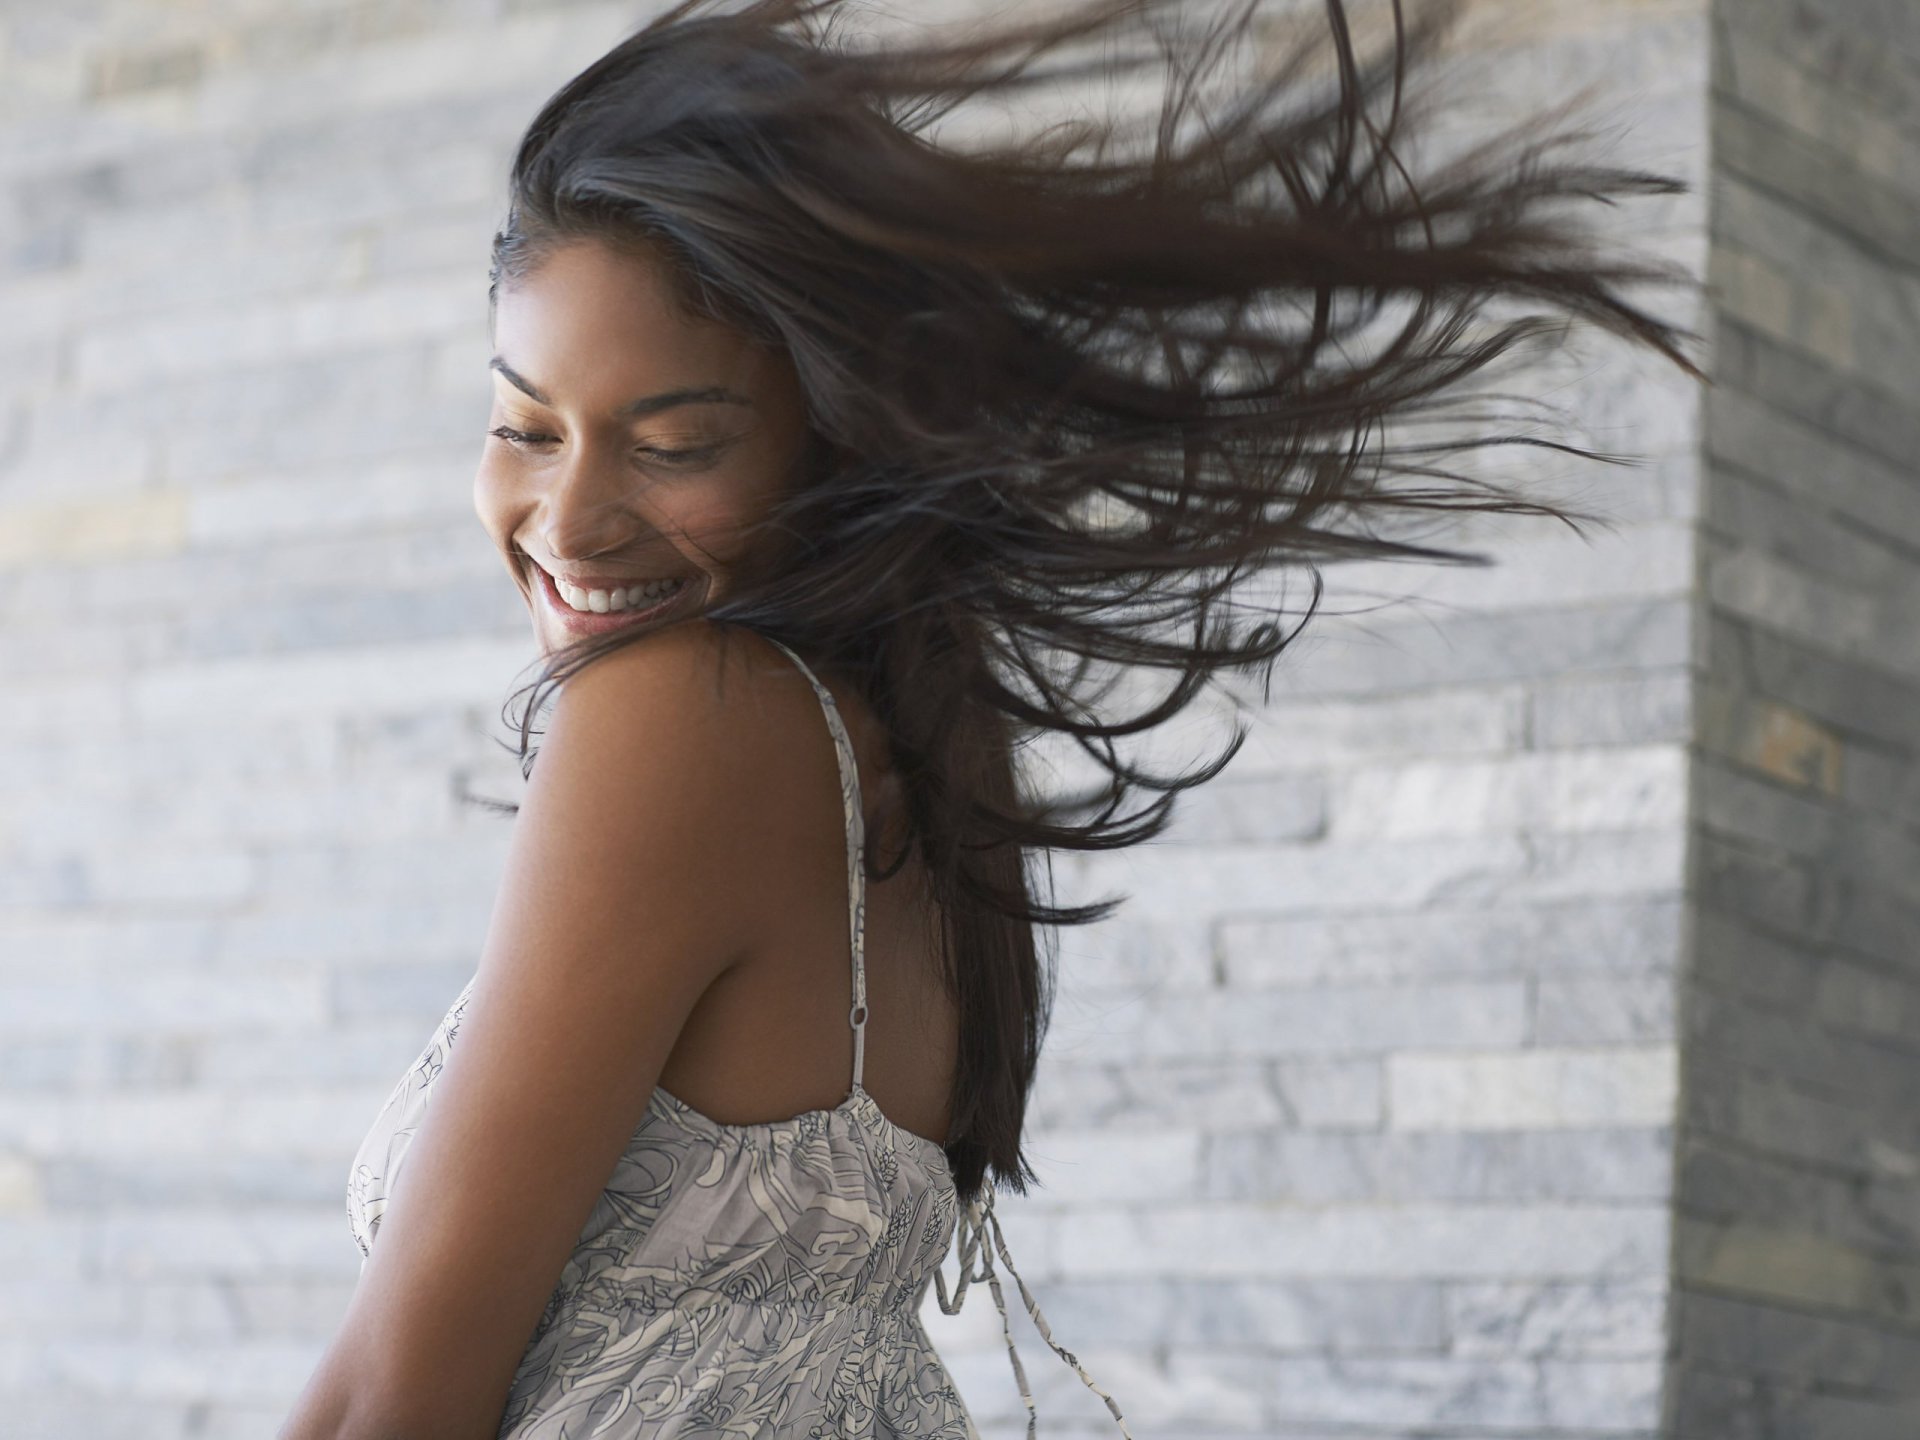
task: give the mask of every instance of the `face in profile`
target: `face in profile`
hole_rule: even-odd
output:
[[[536,639],[546,652],[593,632],[674,620],[722,600],[745,558],[751,527],[788,483],[806,443],[805,408],[790,361],[729,327],[687,315],[659,263],[590,240],[564,244],[518,281],[502,280],[496,299],[490,374],[493,396],[485,447],[475,480],[475,510],[530,605]]]

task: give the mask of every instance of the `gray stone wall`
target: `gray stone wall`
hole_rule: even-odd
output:
[[[1686,1001],[1684,1099],[1677,1175],[1671,1416],[1676,1440],[1801,1436],[1832,1440],[1920,1434],[1920,935],[1920,286],[1920,11],[1907,4],[1727,0],[1714,6],[1712,278],[1719,292],[1717,385],[1705,407],[1700,701],[1689,830],[1698,913]]]
[[[1907,1434],[1891,1416],[1917,1347],[1905,1304],[1916,1222],[1911,1037],[1920,656],[1911,637],[1920,539],[1909,372],[1916,357],[1914,23],[1898,3],[1508,0],[1481,7],[1509,63],[1476,105],[1489,121],[1610,76],[1619,153],[1691,179],[1697,193],[1641,208],[1629,229],[1716,281],[1717,390],[1596,340],[1539,372],[1594,446],[1648,456],[1634,472],[1531,461],[1530,480],[1615,518],[1587,540],[1535,521],[1480,528],[1491,570],[1342,569],[1228,775],[1191,799],[1166,844],[1059,870],[1069,892],[1132,894],[1115,922],[1062,937],[1062,999],[1036,1099],[1037,1194],[1002,1201],[1011,1250],[1050,1322],[1146,1437],[1618,1437],[1693,1436]],[[534,655],[520,604],[469,507],[485,412],[485,262],[510,146],[541,99],[651,7],[499,0],[0,1],[0,794],[0,1430],[32,1440],[269,1435],[341,1317],[358,1263],[343,1214],[347,1162],[379,1102],[476,962],[508,829],[458,796],[516,792],[499,709]],[[1025,1433],[990,1295],[926,1320],[989,1437]],[[1046,1434],[1116,1434],[1100,1403],[1047,1349],[1007,1288]]]

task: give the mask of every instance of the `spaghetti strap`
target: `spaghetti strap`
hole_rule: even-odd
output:
[[[864,822],[855,752],[833,696],[795,652],[784,643],[763,636],[789,657],[809,682],[821,703],[835,747],[846,828],[847,849],[849,929],[852,959],[852,1007],[848,1016],[854,1039],[851,1094],[862,1089],[867,998],[864,953],[865,874],[864,863]]]
[[[948,1294],[944,1275],[937,1265],[932,1273],[940,1307],[948,1315],[958,1314],[971,1281],[986,1280],[999,1312],[1012,1370],[1028,1415],[1028,1440],[1037,1438],[1037,1410],[1014,1341],[1001,1284],[991,1256],[994,1250],[1012,1275],[1034,1324],[1049,1347],[1075,1370],[1087,1387],[1102,1398],[1127,1440],[1132,1440],[1121,1411],[1111,1395],[1093,1380],[1074,1354],[1058,1344],[1025,1282],[1015,1268],[993,1207],[993,1190],[987,1185],[979,1198],[965,1206],[957,1219],[955,1233],[961,1271],[951,1298]],[[864,954],[865,873],[864,868],[864,826],[855,753],[833,695],[789,646],[764,636],[789,657],[807,679],[819,699],[833,737],[839,769],[847,835],[849,918],[852,954],[853,1006],[848,1018],[854,1033],[853,1092],[861,1091],[867,1011]]]

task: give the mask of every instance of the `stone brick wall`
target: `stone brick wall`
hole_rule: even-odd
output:
[[[1712,279],[1717,289],[1717,386],[1705,404],[1700,698],[1689,829],[1698,912],[1685,1010],[1685,1067],[1676,1202],[1674,1440],[1799,1436],[1838,1440],[1920,1433],[1920,949],[1920,305],[1920,10],[1899,2],[1730,0],[1714,5]]]
[[[1642,207],[1631,229],[1716,280],[1719,389],[1594,340],[1540,373],[1595,446],[1649,457],[1636,472],[1546,464],[1535,480],[1616,520],[1588,540],[1533,521],[1481,528],[1492,570],[1340,570],[1240,758],[1158,847],[1059,869],[1069,892],[1132,894],[1115,922],[1062,937],[1063,994],[1036,1101],[1037,1194],[1002,1201],[1010,1247],[1061,1341],[1119,1398],[1136,1437],[1613,1437],[1702,1436],[1879,1434],[1915,1356],[1904,1300],[1915,1228],[1911,1000],[1919,658],[1910,633],[1920,541],[1908,372],[1916,355],[1913,23],[1896,1],[1487,0],[1487,39],[1510,56],[1489,120],[1613,75],[1619,154],[1692,179],[1696,194]],[[485,408],[485,259],[510,147],[542,98],[651,7],[530,0],[73,0],[0,9],[0,740],[0,1430],[32,1440],[269,1435],[343,1312],[358,1262],[344,1219],[345,1167],[375,1108],[476,961],[508,829],[458,796],[516,792],[499,708],[534,656],[521,605],[469,508]],[[926,1320],[988,1436],[1025,1433],[989,1294]],[[1046,1434],[1116,1434],[1101,1405],[1046,1348],[1007,1288]]]

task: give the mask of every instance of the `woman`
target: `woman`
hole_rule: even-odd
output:
[[[1400,164],[1410,62],[1438,44],[1442,11],[1364,60],[1328,0],[1335,88],[1312,92],[1310,40],[1279,48],[1253,4],[1205,21],[1172,0],[1107,0],[1023,29],[882,46],[834,32],[835,1],[694,2],[633,33],[549,100],[516,152],[491,287],[493,404],[475,508],[529,606],[555,704],[533,767],[531,703],[519,726],[529,784],[479,969],[383,1108],[354,1163],[348,1213],[366,1259],[344,1324],[281,1432],[281,1438],[974,1435],[973,1423],[916,1318],[929,1282],[952,1310],[968,1284],[1012,1263],[990,1205],[995,1184],[1026,1190],[1021,1128],[1052,992],[1037,936],[1114,908],[1043,903],[1035,868],[1054,850],[1124,847],[1163,830],[1175,795],[1227,764],[1158,775],[1123,746],[1181,711],[1219,671],[1269,668],[1294,631],[1246,596],[1247,578],[1345,556],[1449,557],[1390,521],[1459,508],[1558,513],[1439,468],[1436,458],[1492,441],[1478,433],[1394,449],[1370,443],[1375,425],[1440,414],[1455,385],[1556,320],[1532,315],[1467,336],[1487,304],[1520,296],[1648,343],[1694,374],[1670,326],[1621,300],[1615,286],[1679,272],[1595,254],[1555,200],[1678,190],[1662,177],[1545,162],[1546,143],[1477,151],[1415,184]],[[961,103],[1137,74],[1166,80],[1164,107],[1143,131],[1090,121],[992,145],[944,143],[934,130]],[[1103,779],[1085,795],[1042,795],[1016,772],[1016,752],[1036,739],[1072,745]],[[1130,712],[1110,682],[1160,670],[1172,683]],[[1366,360],[1350,354],[1395,297],[1411,307]],[[939,1263],[958,1240],[961,1292],[949,1297]]]

